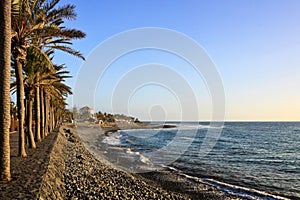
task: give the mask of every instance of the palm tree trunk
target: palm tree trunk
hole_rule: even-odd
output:
[[[26,95],[27,97],[26,92],[25,90],[25,95],[24,104],[25,110],[24,114],[25,120],[24,125],[25,141],[25,145],[28,145],[29,141],[28,126],[28,118],[29,120],[28,115],[28,104],[29,106],[28,101],[28,97],[27,99]]]
[[[0,64],[0,179],[2,180],[11,181],[10,164],[10,144],[9,140],[10,112],[10,66],[11,44],[11,0],[1,0],[0,3]]]
[[[53,106],[52,108],[52,131],[55,127],[55,122],[56,124],[55,115],[55,111]]]
[[[41,123],[40,107],[40,94],[39,85],[36,89],[35,94],[36,92],[35,97],[35,111],[36,115],[35,119],[36,123],[35,128],[35,138],[37,142],[40,142],[41,140],[41,136],[40,129],[41,124],[40,121]]]
[[[15,129],[15,120],[13,115],[11,115],[11,119],[10,122],[11,120],[10,127],[10,132],[13,132]]]
[[[54,127],[57,128],[58,122],[58,118],[59,118],[58,114],[57,109],[55,109],[54,114]]]
[[[51,103],[50,106],[50,113],[49,111],[50,115],[50,119],[49,121],[50,127],[50,132],[52,132],[54,128],[54,114],[53,107],[53,103]]]
[[[36,146],[33,133],[32,128],[32,115],[33,99],[33,92],[34,91],[30,90],[28,95],[27,116],[28,116],[27,123],[28,121],[27,126],[27,133],[28,137],[29,147],[35,149],[36,147]]]
[[[44,92],[43,88],[41,88],[40,93],[40,107],[41,121],[40,126],[41,126],[40,130],[41,128],[41,138],[44,139],[45,135],[45,115],[44,100]]]
[[[53,132],[52,131],[52,106],[49,100],[49,104],[50,103],[48,108],[49,110],[48,109],[49,113],[49,124],[48,122],[49,129],[49,133]]]
[[[49,131],[49,106],[48,95],[46,91],[44,94],[44,99],[45,103],[44,101],[45,111],[45,136],[47,136]]]
[[[18,109],[19,127],[19,131],[18,129],[19,135],[19,156],[24,157],[28,156],[27,155],[25,149],[25,143],[24,124],[24,109],[25,111],[24,102],[24,87],[22,69],[22,64],[19,58],[16,58],[15,61],[15,65],[16,69],[15,70],[16,74],[17,90],[17,105]]]

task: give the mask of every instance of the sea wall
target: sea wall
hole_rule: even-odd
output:
[[[64,181],[65,161],[65,156],[64,143],[66,139],[65,138],[64,133],[62,128],[60,128],[54,145],[52,150],[50,154],[50,158],[47,170],[43,177],[42,183],[39,192],[39,198],[37,198],[43,200],[46,199],[66,199],[66,190]]]

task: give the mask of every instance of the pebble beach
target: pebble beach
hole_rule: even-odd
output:
[[[153,172],[145,174],[132,174],[118,170],[96,159],[87,149],[74,129],[62,126],[54,132],[48,135],[43,142],[37,144],[37,150],[27,149],[28,157],[24,158],[17,157],[17,133],[11,134],[12,158],[11,163],[13,180],[10,182],[0,182],[0,199],[233,199],[234,197],[228,195],[209,186],[198,184],[191,187],[190,183],[185,182],[179,177],[162,172]]]

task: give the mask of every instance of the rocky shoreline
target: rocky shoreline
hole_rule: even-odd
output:
[[[130,174],[116,170],[106,165],[95,159],[79,140],[76,134],[71,132],[66,135],[74,139],[69,139],[65,146],[67,152],[66,156],[65,181],[65,185],[67,193],[66,196],[67,199],[190,199],[187,195],[163,190],[162,188],[153,186],[141,177],[139,178]]]
[[[65,179],[67,194],[67,199],[237,199],[237,198],[229,195],[213,187],[203,184],[188,182],[179,175],[174,174],[163,171],[157,172],[153,172],[142,174],[133,174],[116,169],[96,159],[87,149],[79,137],[74,129],[69,129],[66,134],[69,142],[65,143],[66,155],[66,160]],[[84,137],[81,132],[80,137]]]
[[[13,180],[10,182],[0,182],[0,199],[99,199],[233,199],[227,195],[210,187],[203,186],[191,189],[190,185],[183,180],[180,176],[176,176],[163,172],[153,172],[145,174],[132,174],[115,169],[108,165],[96,159],[86,148],[74,129],[67,127],[62,127],[55,132],[48,135],[43,142],[38,143],[38,149],[34,150],[28,149],[28,158],[20,158],[16,156],[17,139],[17,134],[12,137],[12,150]]]

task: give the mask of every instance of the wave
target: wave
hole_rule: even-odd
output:
[[[152,164],[150,160],[150,159],[143,155],[139,152],[132,151],[129,147],[126,152],[127,153],[131,155],[133,155],[140,161],[146,164]]]
[[[113,146],[121,145],[121,141],[122,135],[117,132],[113,134],[110,134],[110,135],[103,138],[102,142]]]
[[[201,178],[197,177],[187,174],[182,171],[179,170],[174,167],[168,166],[162,166],[166,169],[171,172],[183,177],[196,183],[199,183],[209,185],[219,189],[231,195],[244,199],[254,199],[283,200],[289,200],[289,198],[283,197],[278,195],[274,195],[266,192],[265,191],[261,191],[254,189],[235,185],[227,183],[210,178]]]
[[[99,136],[99,149],[106,152],[104,156],[110,161],[114,162],[119,165],[122,161],[125,168],[133,166],[134,170],[139,171],[138,166],[144,167],[155,166],[164,163],[170,157],[181,155],[172,165],[176,167],[180,172],[178,173],[188,174],[187,179],[195,179],[194,176],[201,177],[201,181],[232,194],[236,194],[242,198],[253,199],[254,196],[257,199],[287,199],[283,197],[299,198],[299,156],[295,153],[300,150],[298,143],[298,133],[300,125],[298,122],[296,129],[294,123],[289,127],[285,124],[272,124],[267,126],[263,123],[226,123],[221,136],[212,151],[205,157],[199,157],[199,151],[201,147],[207,145],[203,142],[206,137],[208,128],[218,128],[212,127],[207,123],[203,124],[191,123],[172,123],[178,128],[166,129],[147,129],[121,130],[104,135]],[[160,154],[156,154],[157,150],[166,146],[171,148],[164,155]],[[187,150],[183,149],[188,143],[190,145]],[[178,145],[172,146],[172,140]],[[195,134],[195,129],[199,129]],[[210,177],[205,180],[204,177]]]
[[[253,199],[261,198],[265,199],[288,200],[288,198],[283,197],[267,193],[268,192],[261,191],[254,189],[238,186],[230,184],[212,179],[205,179],[205,182],[210,184],[211,185],[221,189],[226,192],[228,192],[228,193],[242,198]]]
[[[132,140],[129,139],[121,133],[124,131],[117,131],[116,133],[110,134],[103,138],[102,143],[104,143],[112,146],[110,148],[116,147],[115,148],[123,149],[126,154],[130,157],[134,157],[136,161],[137,160],[138,160],[146,164],[147,164],[151,163],[149,159],[141,154],[140,152],[134,151],[130,148],[125,149],[127,148],[125,147],[131,146],[136,144],[137,143]],[[126,133],[128,132],[127,130]],[[131,129],[130,131],[132,131]]]

